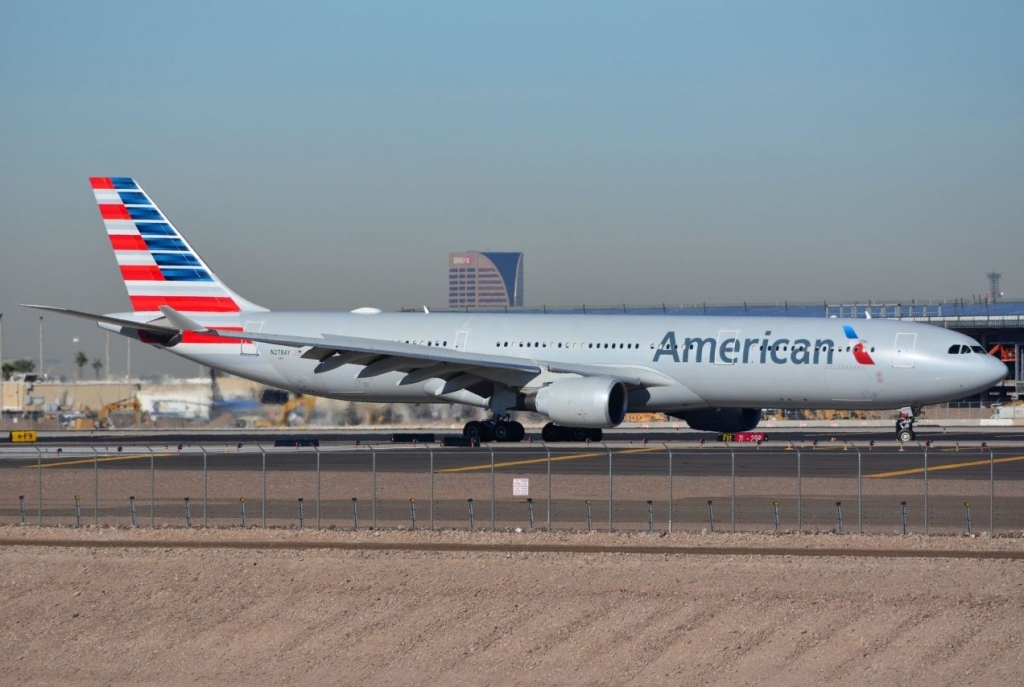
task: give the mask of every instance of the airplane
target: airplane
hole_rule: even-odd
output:
[[[490,411],[493,419],[467,422],[462,433],[476,441],[522,441],[526,430],[512,415],[523,410],[547,416],[541,436],[544,441],[601,440],[603,429],[618,426],[629,412],[663,412],[700,431],[745,432],[757,427],[764,407],[814,409],[891,409],[909,407],[916,411],[896,422],[899,441],[914,440],[914,415],[921,406],[963,398],[988,389],[1007,375],[1007,366],[966,335],[926,324],[881,319],[492,313],[387,313],[371,308],[336,313],[270,311],[234,293],[212,270],[133,178],[96,176],[90,180],[133,310],[105,315],[41,305],[25,306],[95,321],[101,327],[215,369],[292,392],[350,401],[465,404]]]

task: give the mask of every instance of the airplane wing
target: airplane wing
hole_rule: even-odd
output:
[[[295,348],[307,348],[302,357],[321,361],[315,371],[321,374],[351,362],[367,365],[360,376],[369,377],[394,371],[405,371],[408,375],[399,383],[410,384],[432,378],[448,378],[470,374],[482,379],[506,383],[509,375],[528,379],[546,372],[606,377],[619,380],[628,386],[641,387],[675,385],[675,381],[653,370],[641,367],[593,365],[556,362],[482,353],[474,353],[450,349],[359,337],[325,334],[317,338],[262,332],[243,332],[244,339]],[[26,307],[144,331],[165,336],[171,336],[188,331],[237,339],[241,335],[237,330],[221,332],[206,327],[168,306],[159,306],[164,318],[155,321],[143,322],[51,306],[25,304]]]
[[[428,378],[415,371],[430,367],[439,378],[447,375],[491,371],[519,372],[537,375],[546,371],[617,379],[630,386],[661,385],[672,382],[658,373],[621,367],[552,362],[481,353],[471,353],[444,348],[324,333],[319,337],[305,337],[264,332],[244,332],[243,337],[249,340],[295,348],[309,348],[302,357],[321,361],[316,371],[324,372],[350,362],[368,364],[362,376],[370,376],[403,369],[419,381]],[[161,311],[172,325],[183,331],[194,331],[217,336],[221,334],[198,323],[168,306],[160,306]],[[222,335],[236,338],[240,336],[236,330]]]

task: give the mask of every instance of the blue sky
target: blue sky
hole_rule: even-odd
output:
[[[446,296],[445,259],[452,250],[523,250],[528,305],[959,298],[984,292],[986,271],[1003,271],[1006,296],[1024,297],[1019,240],[1024,204],[1024,2],[425,3],[55,2],[0,2],[0,312],[4,313],[4,358],[36,356],[38,316],[15,307],[17,302],[40,302],[101,311],[125,310],[128,303],[88,187],[88,175],[134,175],[225,281],[251,300],[273,308],[335,309],[443,306]],[[102,358],[103,334],[89,325],[46,318],[48,359],[69,361],[78,348]],[[135,364],[166,370],[166,355],[140,353]]]

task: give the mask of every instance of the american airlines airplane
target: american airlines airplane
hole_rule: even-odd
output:
[[[517,410],[539,413],[552,420],[541,431],[544,441],[599,439],[603,429],[620,425],[627,411],[664,412],[701,431],[746,432],[759,424],[762,408],[873,409],[911,408],[963,398],[986,390],[1007,376],[1007,367],[966,335],[928,325],[877,319],[546,314],[388,313],[365,308],[346,313],[271,311],[242,298],[223,283],[131,177],[100,177],[90,180],[133,310],[105,315],[37,305],[27,306],[96,321],[101,327],[221,371],[298,393],[355,401],[466,404],[491,411],[493,420],[467,422],[463,434],[482,441],[520,441],[526,435],[522,424],[510,419]],[[914,440],[913,416],[896,425],[900,441]]]

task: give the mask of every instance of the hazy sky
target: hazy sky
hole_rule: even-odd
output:
[[[449,250],[524,250],[527,305],[963,298],[986,291],[985,272],[1002,271],[1006,296],[1024,297],[1020,231],[1024,212],[1024,2],[804,2],[608,3],[0,2],[0,306],[6,358],[38,356],[38,315],[14,304],[36,302],[107,312],[129,307],[87,180],[88,175],[133,175],[226,282],[249,299],[272,308],[344,310],[360,307],[442,306],[447,302],[446,259]],[[46,366],[69,362],[77,349],[102,359],[104,334],[88,323],[45,317]],[[177,368],[139,346],[132,370]],[[124,343],[117,341],[113,368],[123,370]]]

